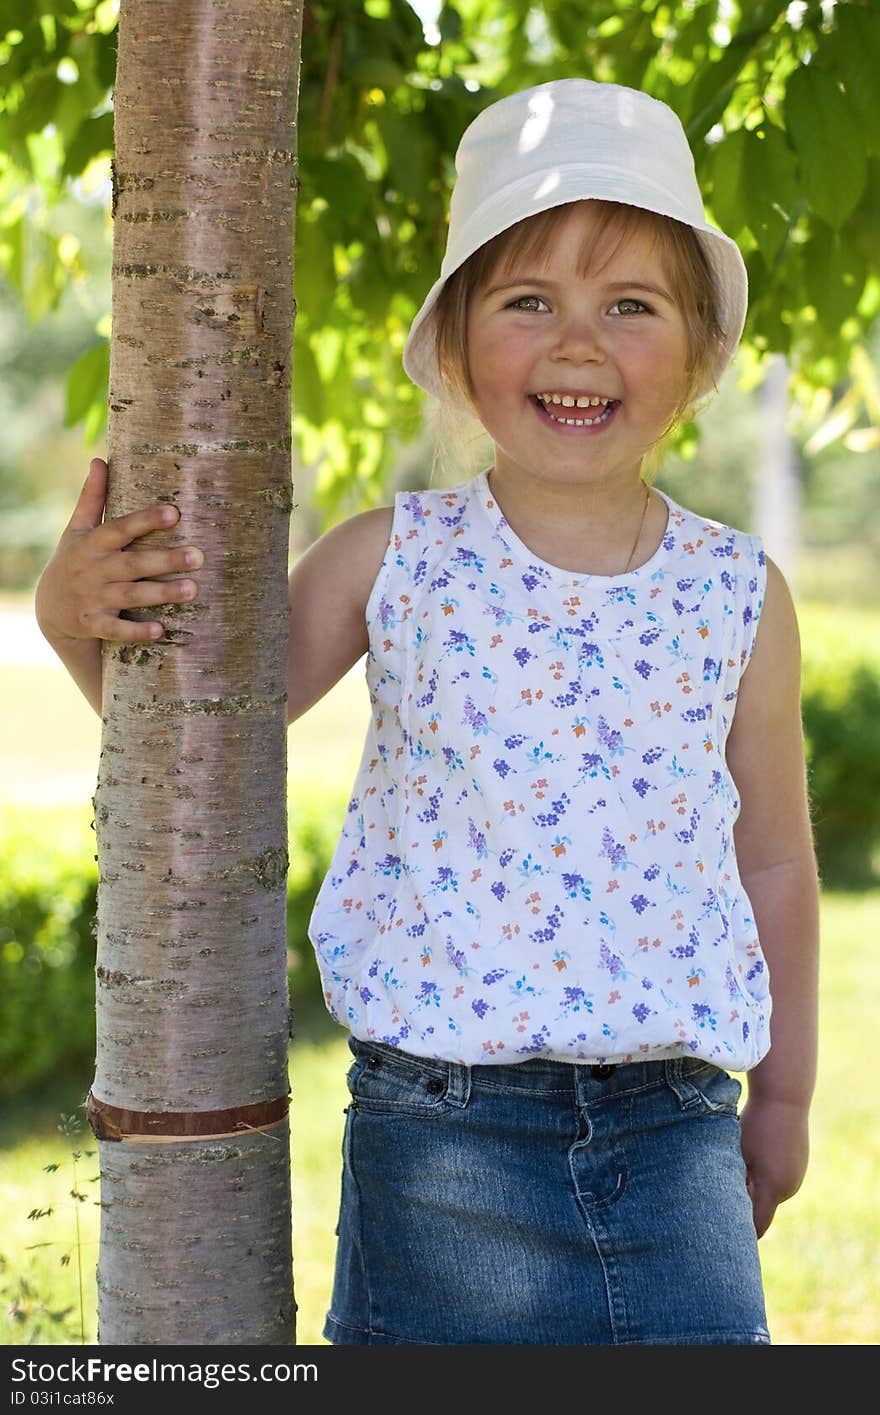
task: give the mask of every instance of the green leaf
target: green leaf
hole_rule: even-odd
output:
[[[81,421],[95,402],[106,398],[109,379],[109,344],[105,339],[94,345],[77,360],[69,371],[66,384],[66,399],[64,426],[71,427]]]
[[[354,306],[363,311],[370,323],[377,331],[385,325],[392,292],[384,278],[379,256],[368,244],[363,254],[357,262],[348,280],[349,291]]]
[[[748,133],[742,177],[748,224],[768,264],[772,262],[786,237],[792,222],[798,196],[796,168],[794,157],[778,129],[769,126],[763,130]]]
[[[326,403],[324,387],[314,354],[307,339],[303,333],[294,338],[293,356],[292,401],[294,415],[300,414],[319,427],[326,419]]]
[[[20,217],[8,225],[0,234],[0,261],[11,284],[21,297],[23,293],[24,218]]]
[[[402,85],[406,77],[403,69],[391,60],[380,55],[367,55],[357,60],[351,67],[349,75],[351,81],[356,87],[377,88],[391,92]]]
[[[870,153],[880,154],[880,103],[878,99],[878,79],[880,75],[880,10],[840,4],[836,7],[835,14],[839,43],[841,75],[847,93],[862,122]]]
[[[15,166],[32,178],[34,177],[34,167],[26,138],[27,134],[21,135],[17,130],[13,131],[8,119],[8,115],[0,114],[0,152]]]
[[[810,239],[803,251],[805,287],[808,299],[816,308],[820,321],[829,333],[833,334],[856,309],[864,286],[867,272],[864,258],[843,233],[834,230],[817,220],[813,225]]]
[[[4,34],[13,29],[25,30],[34,20],[34,7],[33,0],[0,0],[0,29]]]
[[[748,220],[743,194],[743,175],[748,137],[746,130],[741,128],[729,134],[714,148],[711,166],[712,183],[711,204],[712,214],[726,234],[735,239]]]
[[[1,71],[4,90],[8,88],[17,80],[24,81],[37,71],[48,72],[44,33],[39,23],[31,18],[20,24],[13,24],[8,28],[18,28],[22,33],[22,39],[12,47],[9,56]],[[5,34],[6,30],[0,21],[0,33]]]
[[[84,445],[92,448],[105,433],[107,426],[107,397],[101,397],[91,405],[84,420],[83,437]]]
[[[836,228],[842,225],[855,208],[864,188],[867,168],[864,136],[858,116],[851,102],[841,91],[833,77],[810,64],[795,70],[788,82],[785,100],[786,125],[800,163],[804,188],[811,205],[820,217]]]
[[[424,48],[424,36],[422,22],[409,0],[391,0],[393,31],[396,47],[404,54],[411,56]]]
[[[93,158],[103,152],[114,152],[113,116],[111,112],[93,118],[88,118],[81,124],[74,137],[67,147],[62,172],[62,177],[74,177],[83,172]]]
[[[117,59],[117,33],[114,29],[106,33],[99,32],[92,37],[95,48],[95,70],[97,81],[106,91],[112,88],[115,82]]]
[[[746,261],[749,276],[750,304],[749,333],[766,341],[765,347],[770,350],[788,353],[791,348],[796,326],[801,317],[807,299],[804,281],[802,246],[792,243],[787,247],[785,260],[776,264],[772,272],[768,269],[759,248],[753,251]]]
[[[332,241],[323,219],[309,220],[299,215],[296,224],[295,253],[295,290],[298,307],[305,311],[312,326],[317,327],[323,320],[335,294],[336,282]]]
[[[6,118],[10,135],[24,138],[31,134],[38,133],[53,120],[55,109],[63,88],[53,71],[44,69],[25,75],[23,82],[24,94],[19,108],[14,112],[7,111]]]
[[[438,16],[437,23],[442,41],[457,40],[461,37],[463,28],[461,16],[452,6],[443,5]]]
[[[420,201],[424,199],[428,161],[428,152],[423,130],[410,116],[405,116],[387,103],[376,115],[376,120],[388,157],[388,169],[385,180],[386,184],[403,195]]]
[[[303,162],[301,175],[313,192],[324,199],[334,214],[341,215],[353,224],[359,221],[372,202],[372,193],[366,174],[360,162],[350,153],[344,152],[335,158],[315,158]]]
[[[869,161],[865,191],[857,209],[848,226],[854,244],[866,260],[870,262],[874,270],[878,271],[878,232],[880,232],[880,160],[874,158]]]
[[[29,279],[25,285],[23,295],[24,306],[30,325],[35,325],[50,311],[56,308],[63,288],[64,280],[64,271],[55,258],[55,245],[43,235],[39,243],[42,258],[35,262]]]

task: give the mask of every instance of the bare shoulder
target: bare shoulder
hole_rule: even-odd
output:
[[[383,552],[389,540],[394,513],[393,505],[375,507],[358,513],[339,523],[319,539],[325,541],[335,540],[345,544],[351,552],[365,551],[369,554],[372,548],[379,546]]]
[[[365,615],[367,603],[382,564],[390,538],[394,507],[381,507],[362,512],[336,525],[310,545],[298,560],[289,575],[288,722],[293,721],[327,693],[369,648],[369,635]]]
[[[382,506],[358,513],[340,522],[322,535],[314,542],[310,550],[322,547],[325,555],[343,551],[356,556],[370,558],[378,548],[381,559],[390,537],[394,513],[394,506]]]
[[[394,506],[382,506],[359,513],[341,522],[319,537],[302,555],[290,575],[291,601],[297,588],[320,581],[336,600],[345,598],[354,613],[363,612],[382,563],[390,538],[394,512]]]

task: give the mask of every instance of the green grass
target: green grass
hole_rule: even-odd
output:
[[[872,1074],[862,1064],[880,982],[880,957],[873,943],[880,930],[880,890],[864,896],[824,897],[819,1081],[812,1113],[812,1156],[807,1178],[798,1194],[781,1207],[760,1245],[771,1332],[776,1345],[874,1345],[880,1336],[880,1273],[876,1195],[880,1186],[880,1146]],[[88,1197],[79,1203],[69,1197],[73,1184],[71,1143],[56,1132],[59,1115],[75,1110],[89,1081],[60,1083],[56,1094],[22,1102],[9,1110],[0,1127],[0,1205],[5,1219],[0,1253],[0,1343],[78,1343],[80,1338],[75,1209],[79,1210],[85,1298],[85,1340],[95,1341],[94,1275],[98,1230],[97,1157],[87,1154],[77,1165],[78,1184]],[[341,1139],[348,1096],[344,1078],[350,1059],[343,1032],[324,1015],[302,1012],[291,1052],[295,1291],[298,1304],[298,1340],[303,1344],[325,1344],[320,1332],[330,1297],[341,1169]],[[27,1214],[36,1207],[54,1209],[48,1219],[28,1220]],[[85,1152],[94,1148],[88,1133],[80,1141]],[[55,1174],[44,1173],[50,1162],[62,1165]]]

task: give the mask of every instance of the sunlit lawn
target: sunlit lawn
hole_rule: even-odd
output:
[[[880,1188],[880,1145],[872,1074],[864,1063],[866,1040],[874,1033],[874,1000],[880,990],[880,956],[873,942],[880,932],[880,890],[864,896],[826,896],[823,902],[822,1019],[820,1079],[813,1111],[811,1167],[801,1193],[782,1207],[760,1246],[772,1336],[777,1344],[874,1344],[880,1335],[877,1192]],[[81,1339],[76,1213],[78,1209],[85,1341],[96,1340],[94,1270],[97,1247],[97,1164],[89,1132],[80,1137],[84,1157],[76,1163],[76,1182],[87,1200],[73,1201],[72,1143],[56,1132],[61,1113],[71,1113],[82,1100],[90,1078],[61,1078],[51,1096],[6,1106],[0,1125],[0,1342],[76,1343]],[[295,1279],[300,1342],[323,1345],[320,1333],[330,1294],[341,1163],[340,1148],[347,1094],[344,1078],[350,1058],[343,1032],[325,1017],[301,1011],[291,1055]],[[46,817],[47,829],[88,846],[89,795],[94,787],[100,723],[64,675],[51,667],[0,664],[4,730],[0,737],[0,779],[6,801],[35,808],[60,798],[76,804]],[[360,754],[368,704],[360,667],[290,732],[291,806],[324,788],[338,811],[340,794],[352,779]],[[52,1208],[48,1218],[28,1219],[31,1210]]]

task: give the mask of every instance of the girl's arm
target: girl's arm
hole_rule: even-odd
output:
[[[197,589],[196,572],[203,562],[203,553],[193,546],[149,549],[133,548],[137,538],[178,521],[177,509],[160,504],[104,522],[108,467],[105,460],[94,458],[73,514],[35,589],[35,614],[40,629],[96,713],[102,714],[102,639],[127,643],[150,642],[161,622],[120,619],[119,610],[193,599]],[[329,531],[304,553],[289,576],[290,636],[287,671],[289,724],[320,699],[367,650],[366,604],[390,538],[394,507],[383,507],[359,514]],[[195,549],[198,558],[193,565],[186,556]]]
[[[37,624],[98,716],[102,707],[102,639],[125,643],[150,642],[154,626],[161,634],[162,626],[156,621],[132,621],[119,618],[119,610],[183,601],[194,597],[196,586],[190,579],[159,580],[159,576],[190,573],[203,562],[202,552],[191,546],[167,548],[129,548],[147,533],[176,524],[179,514],[175,507],[157,505],[104,522],[108,467],[105,459],[93,458],[73,514],[36,586],[34,605]],[[194,562],[187,558],[192,550],[197,554]]]
[[[748,1101],[742,1113],[742,1146],[758,1236],[771,1222],[776,1206],[799,1189],[808,1160],[808,1111],[816,1079],[818,989],[819,883],[810,819],[800,702],[800,645],[796,615],[788,587],[778,567],[768,557],[766,593],[752,656],[740,684],[725,755],[742,803],[733,834],[741,880],[751,902],[761,944],[768,966],[772,1003],[770,1051],[748,1074]]]
[[[394,507],[379,507],[354,516],[325,533],[304,552],[289,575],[290,621],[287,688],[288,693],[287,722],[293,722],[324,696],[369,648],[365,609],[390,539]]]

